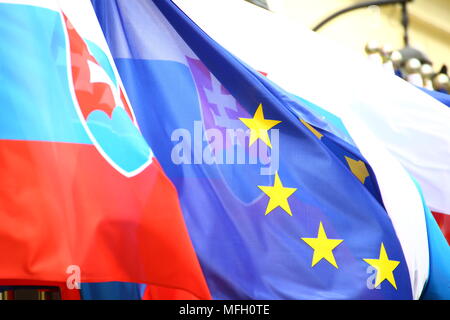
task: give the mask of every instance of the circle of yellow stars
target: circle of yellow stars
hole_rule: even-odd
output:
[[[333,251],[345,240],[328,238],[322,222],[320,222],[316,238],[300,238],[313,249],[313,253],[311,267],[316,266],[321,260],[325,260],[337,269],[339,269]],[[285,211],[289,216],[293,215],[288,200],[297,190],[297,188],[283,186],[278,172],[276,171],[273,186],[258,186],[269,198],[265,213],[266,216],[275,209],[279,207]],[[249,147],[259,139],[272,149],[268,131],[281,122],[277,120],[265,119],[262,104],[259,104],[253,118],[238,118],[250,129],[250,136]],[[378,259],[374,258],[369,258],[363,259],[366,263],[375,268],[377,272],[375,282],[375,287],[378,287],[382,282],[386,280],[397,290],[397,287],[393,271],[400,265],[400,261],[390,260],[385,248],[384,243],[381,243]],[[351,171],[363,185],[369,173],[363,161],[353,159],[345,155],[345,159]],[[301,123],[320,141],[324,135],[304,120],[300,119]]]

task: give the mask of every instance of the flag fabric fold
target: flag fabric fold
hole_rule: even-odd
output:
[[[346,113],[352,113],[367,125],[370,130],[418,181],[422,188],[427,204],[433,212],[450,215],[450,203],[447,195],[450,189],[450,168],[446,160],[450,157],[450,134],[448,126],[450,119],[450,110],[436,100],[407,83],[375,66],[371,66],[363,57],[320,36],[301,25],[237,0],[230,0],[226,4],[219,1],[191,0],[193,1],[175,0],[177,4],[195,20],[206,32],[232,52],[258,70],[265,71],[270,79],[289,91],[318,105],[343,119]],[[234,12],[235,19],[233,25],[226,24],[226,16]],[[445,104],[445,94],[434,92],[436,98]],[[257,28],[244,28],[247,24],[259,26]]]
[[[264,71],[269,78],[295,94],[315,103],[308,103],[312,110],[317,104],[326,111],[319,113],[320,117],[341,127],[345,127],[376,173],[384,204],[392,220],[407,260],[416,298],[421,297],[421,289],[430,277],[438,278],[434,271],[449,265],[450,257],[441,247],[438,237],[430,237],[428,215],[424,214],[429,208],[423,206],[419,189],[423,189],[426,202],[434,211],[434,216],[446,234],[446,195],[448,191],[448,149],[450,133],[448,129],[449,113],[447,108],[407,83],[368,64],[363,58],[312,32],[303,26],[238,0],[231,0],[226,2],[197,0],[174,0],[178,5],[206,32],[232,52],[258,70]],[[439,287],[440,297],[449,299],[450,295],[445,277],[440,281],[431,282]],[[422,188],[416,188],[409,174],[415,177]],[[227,18],[231,13],[234,17],[233,24],[227,24]],[[247,28],[248,24],[259,28]],[[427,292],[431,286],[428,280]]]
[[[93,4],[144,136],[177,190],[188,231],[213,298],[221,299],[409,299],[421,294],[423,281],[413,287],[409,268],[394,227],[381,198],[377,180],[370,165],[345,132],[313,112],[305,102],[294,98],[237,59],[210,38],[170,1],[109,1],[93,0]],[[241,162],[236,159],[239,154],[245,156]],[[246,132],[239,140],[238,132]]]
[[[241,41],[248,30],[239,34],[230,31],[240,27],[239,14],[233,27],[220,25],[221,17],[207,12],[214,2],[204,2],[201,10],[191,8],[202,1],[138,0],[21,0],[0,2],[0,34],[6,44],[0,50],[0,176],[0,250],[0,286],[36,285],[61,287],[63,298],[78,299],[80,282],[82,299],[343,299],[450,299],[450,248],[438,226],[446,234],[449,211],[445,195],[448,188],[447,165],[438,157],[445,157],[450,134],[444,125],[449,109],[397,79],[386,81],[401,93],[394,97],[394,90],[387,85],[374,86],[371,93],[358,83],[356,95],[341,94],[345,82],[319,88],[311,71],[318,64],[292,60],[293,55],[308,56],[327,47],[306,32],[303,39],[310,47],[299,53],[297,42],[285,42],[290,32],[277,34],[282,28],[265,13],[253,20],[250,5],[239,3],[252,25],[262,24],[269,31],[263,51],[255,39]],[[326,60],[322,67],[340,73],[343,69]],[[209,36],[209,33],[232,49],[233,55]],[[386,77],[374,69],[372,82]],[[273,53],[282,48],[286,49],[274,62]],[[382,106],[384,94],[394,98]],[[233,7],[238,1],[231,0],[225,6]],[[364,70],[365,63],[354,62]],[[224,34],[233,34],[230,42]],[[435,154],[426,154],[433,146]]]
[[[0,213],[2,220],[0,228],[0,248],[2,255],[0,266],[0,279],[60,282],[64,284],[71,279],[76,283],[115,281],[151,284],[185,291],[199,298],[207,299],[210,295],[190,240],[180,208],[175,188],[166,176],[142,135],[130,104],[89,1],[27,1],[0,2],[0,33],[3,43],[0,54],[0,102]]]

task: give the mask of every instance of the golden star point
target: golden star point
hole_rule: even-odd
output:
[[[323,259],[327,261],[336,268],[338,268],[333,252],[336,247],[344,241],[341,239],[329,239],[326,234],[325,230],[324,230],[322,222],[320,222],[318,232],[317,238],[300,238],[305,242],[314,250],[313,256],[312,263],[311,267],[314,267],[317,263]]]
[[[243,122],[250,130],[250,138],[249,147],[260,138],[267,146],[272,147],[268,133],[270,129],[282,121],[266,119],[265,120],[264,116],[262,104],[259,105],[253,117],[254,118],[239,118],[239,120]]]
[[[307,122],[301,119],[300,120],[304,126],[308,128],[319,140],[323,137],[323,134],[322,134]]]
[[[377,271],[375,283],[375,287],[378,287],[384,280],[388,280],[388,281],[397,291],[397,286],[395,280],[393,272],[401,262],[389,259],[383,243],[381,243],[379,259],[362,259],[367,263],[376,269]]]
[[[281,207],[285,211],[292,217],[291,209],[289,205],[288,199],[298,188],[288,188],[283,186],[280,178],[279,177],[278,172],[275,172],[274,186],[258,186],[259,190],[260,189],[270,198],[264,215],[268,214],[277,207]]]
[[[362,160],[355,160],[346,156],[345,157],[345,158],[352,172],[358,179],[363,185],[365,181],[365,180],[369,175],[369,173],[365,164]]]

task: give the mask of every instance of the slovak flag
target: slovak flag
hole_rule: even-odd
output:
[[[144,139],[118,74],[92,7],[90,1],[49,1],[20,0],[0,2],[0,35],[2,42],[0,53],[0,216],[0,280],[16,280],[22,284],[24,280],[64,283],[75,273],[79,276],[78,283],[117,281],[151,284],[162,299],[167,288],[171,288],[195,298],[208,299],[210,295],[187,231],[179,206],[176,190],[161,168],[151,149]]]

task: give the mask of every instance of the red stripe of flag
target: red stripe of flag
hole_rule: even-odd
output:
[[[444,214],[437,212],[432,212],[438,224],[449,244],[450,246],[450,215]]]
[[[204,300],[211,297],[189,237],[179,206],[176,191],[156,160],[140,174],[131,178],[126,178],[112,168],[99,154],[93,145],[61,143],[0,140],[0,215],[2,219],[0,226],[0,251],[2,255],[0,266],[0,279],[19,279],[52,281],[65,283],[68,276],[66,272],[69,265],[78,265],[81,270],[81,282],[119,281],[151,284],[183,290]]]

